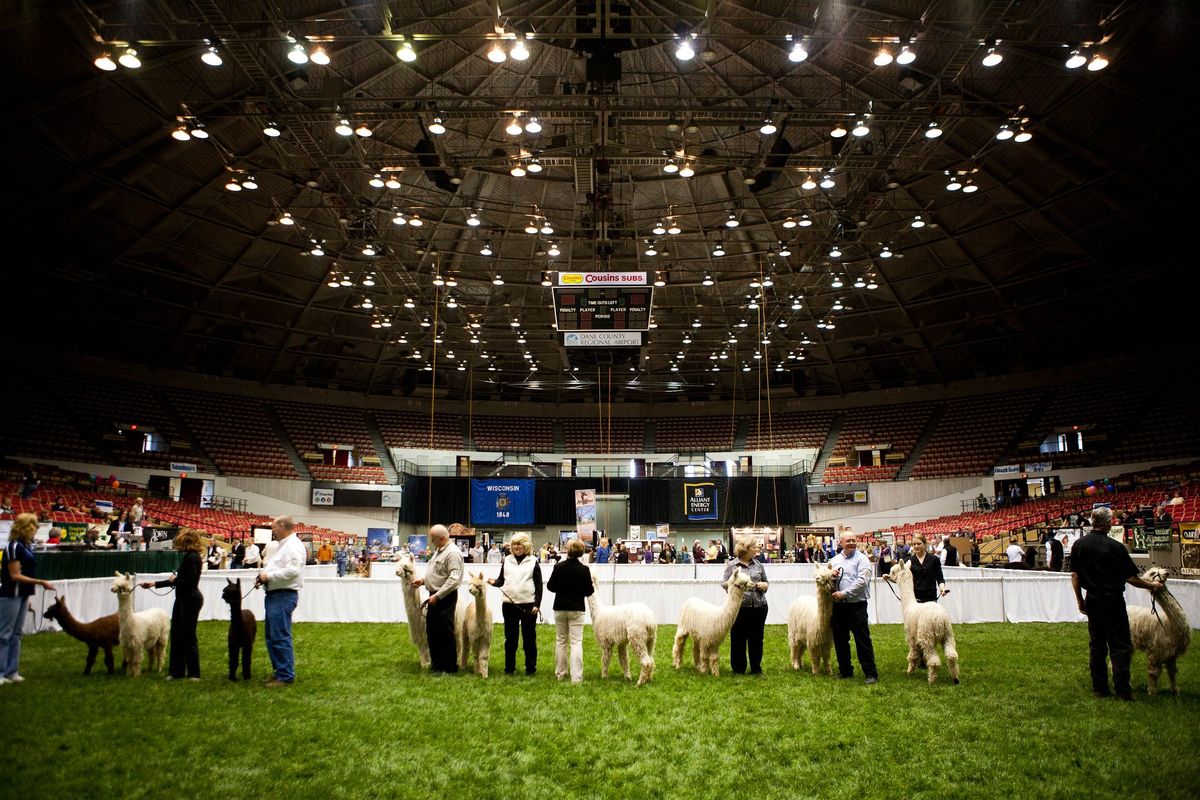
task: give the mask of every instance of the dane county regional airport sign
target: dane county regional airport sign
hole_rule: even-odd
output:
[[[648,331],[651,311],[653,288],[649,285],[648,274],[643,272],[560,272],[554,292],[556,323],[560,333],[576,331]],[[572,343],[564,342],[568,346],[607,346],[603,343],[577,341]],[[641,343],[619,344],[614,340],[609,346],[635,346]]]
[[[573,331],[563,333],[563,343],[565,347],[640,347],[642,343],[642,333],[634,331]]]

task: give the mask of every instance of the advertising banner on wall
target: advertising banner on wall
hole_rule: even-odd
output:
[[[1020,464],[1012,464],[1008,465],[1004,465],[996,466],[993,471],[993,475],[997,476],[1002,475],[1019,475],[1021,471]]]
[[[596,529],[596,502],[594,489],[575,490],[576,526],[576,532],[579,538],[586,542],[590,542]]]
[[[1200,575],[1200,523],[1181,523],[1180,528],[1181,554],[1181,575]]]
[[[705,521],[718,519],[718,495],[716,483],[711,481],[683,482],[682,512],[684,517],[687,521]]]
[[[471,480],[471,522],[475,525],[532,525],[534,521],[534,497],[536,481],[531,479],[492,479],[488,480],[475,479]]]
[[[334,506],[334,489],[312,488],[312,494],[311,505],[316,506]]]

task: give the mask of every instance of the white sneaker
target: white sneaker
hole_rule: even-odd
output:
[[[0,677],[0,685],[2,685],[10,683],[11,681],[7,678]]]
[[[19,683],[24,681],[24,678],[19,673],[15,673],[12,675],[7,677],[6,680],[13,683]]]

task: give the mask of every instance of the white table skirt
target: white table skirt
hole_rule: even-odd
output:
[[[1085,618],[1077,612],[1068,574],[963,568],[946,569],[950,594],[941,600],[955,623],[998,622],[1082,622]],[[719,585],[722,565],[609,565],[593,565],[599,579],[599,599],[606,604],[641,602],[652,608],[660,624],[676,624],[683,601],[694,596],[719,605],[725,596]],[[308,568],[294,619],[298,622],[406,622],[406,616],[394,562],[378,566],[391,569],[389,577],[343,578],[323,576],[330,567]],[[788,606],[799,596],[814,594],[811,564],[768,565],[768,624],[785,624]],[[56,585],[75,617],[86,621],[118,610],[109,578],[58,581]],[[228,606],[220,597],[227,577],[241,578],[245,607],[263,619],[263,591],[251,591],[252,571],[215,571],[202,574],[200,586],[205,598],[200,620],[228,619]],[[869,608],[872,623],[901,623],[900,605],[886,582],[877,579],[873,583]],[[1200,627],[1200,581],[1175,580],[1168,584],[1194,627]],[[24,628],[28,632],[58,627],[40,614],[54,599],[39,588],[30,605],[34,612]],[[139,589],[135,593],[135,610],[157,607],[170,611],[174,593],[157,594]],[[1129,605],[1150,606],[1150,593],[1127,587],[1126,595]],[[500,622],[501,591],[489,586],[488,599],[495,622]],[[553,594],[547,591],[543,599],[543,621],[553,622]],[[499,573],[499,565],[467,565],[468,573],[480,571],[488,578]],[[459,603],[471,602],[465,587],[460,590]],[[553,565],[543,565],[543,580],[548,579]],[[157,579],[162,575],[138,575],[139,580]],[[416,570],[423,575],[423,563]]]

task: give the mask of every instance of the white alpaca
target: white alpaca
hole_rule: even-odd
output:
[[[893,566],[889,574],[884,578],[899,585],[906,638],[908,645],[908,673],[912,674],[922,659],[927,666],[929,684],[934,684],[941,662],[938,652],[939,644],[943,648],[950,676],[954,684],[959,684],[958,656],[952,625],[947,611],[935,602],[918,603],[915,598],[911,566],[907,560]]]
[[[482,677],[487,678],[493,625],[491,611],[487,603],[487,584],[481,572],[470,576],[469,592],[473,598],[473,603],[460,603],[456,609],[455,630],[459,653],[460,669],[465,671],[472,655],[475,659],[475,671]]]
[[[721,607],[697,598],[688,598],[682,607],[676,632],[673,649],[673,667],[678,670],[681,665],[682,652],[689,636],[693,637],[693,652],[696,668],[701,674],[709,672],[714,676],[719,675],[719,648],[737,616],[745,593],[751,582],[748,572],[739,568],[733,574],[729,582],[727,600]]]
[[[164,610],[156,608],[134,613],[132,594],[136,585],[132,573],[117,573],[110,591],[118,594],[119,640],[130,677],[139,677],[141,670],[144,652],[149,655],[148,669],[152,671],[162,671],[170,630],[170,617]]]
[[[823,565],[817,565],[814,571],[814,578],[816,582],[816,596],[801,597],[794,601],[788,612],[788,634],[791,653],[791,665],[794,670],[801,670],[804,653],[807,648],[812,664],[812,673],[817,676],[822,672],[832,676],[830,657],[832,645],[831,619],[832,615],[832,596],[836,583],[837,571]]]
[[[619,662],[626,680],[631,680],[627,649],[631,647],[641,666],[637,685],[641,686],[652,678],[655,669],[654,652],[657,630],[656,618],[649,607],[641,603],[630,603],[604,607],[598,599],[598,591],[594,591],[588,599],[594,634],[602,654],[602,677],[607,679],[613,647],[617,648]],[[592,579],[593,587],[597,587],[597,577],[593,572]]]
[[[401,591],[404,601],[408,623],[410,638],[418,650],[419,660],[422,668],[429,668],[431,664],[426,625],[418,586],[414,588],[411,584],[415,577],[415,567],[411,556],[403,556],[395,574],[402,579]]]
[[[1166,668],[1171,691],[1178,695],[1176,659],[1186,652],[1190,643],[1191,629],[1185,613],[1169,590],[1165,586],[1169,571],[1161,567],[1151,567],[1141,576],[1148,581],[1160,581],[1164,583],[1164,589],[1152,593],[1158,607],[1157,617],[1149,608],[1133,607],[1128,609],[1131,637],[1134,649],[1145,651],[1147,655],[1148,682],[1147,689],[1150,696],[1157,693],[1158,681],[1162,668]]]

